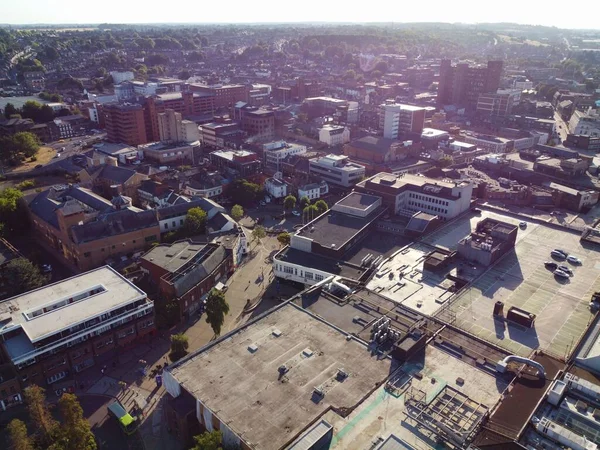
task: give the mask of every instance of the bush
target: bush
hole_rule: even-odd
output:
[[[22,191],[25,190],[35,187],[36,183],[35,180],[26,180],[16,185],[16,188]]]

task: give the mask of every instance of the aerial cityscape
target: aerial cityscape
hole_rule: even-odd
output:
[[[15,450],[404,450],[450,449],[477,450],[597,450],[600,442],[600,29],[590,29],[594,5],[579,12],[542,11],[527,24],[512,23],[516,2],[498,14],[474,12],[459,23],[460,6],[433,1],[431,15],[414,6],[405,18],[354,9],[333,17],[337,5],[312,2],[265,14],[279,4],[214,6],[194,24],[186,15],[189,1],[163,12],[152,5],[107,5],[89,18],[70,0],[55,9],[31,0],[37,7],[3,6],[0,21],[0,449]]]

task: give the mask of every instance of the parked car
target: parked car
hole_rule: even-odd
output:
[[[579,265],[583,264],[582,263],[582,261],[577,257],[573,255],[569,255],[567,258],[567,261],[572,264]]]
[[[35,169],[39,169],[43,167],[43,165],[41,164],[39,164],[35,166]]]
[[[548,268],[552,270],[556,270],[558,268],[558,264],[556,262],[550,261],[546,261],[544,264],[546,268]]]
[[[559,270],[566,273],[570,276],[574,275],[572,269],[567,266],[563,265],[559,265],[557,270]]]
[[[554,250],[551,252],[551,256],[557,259],[563,260],[566,259],[566,255],[560,251]]]
[[[264,201],[260,201],[260,206],[266,206],[266,203]]]
[[[566,272],[556,269],[553,273],[554,275],[559,277],[562,278],[567,278],[567,280],[570,276]]]
[[[473,212],[478,213],[476,214],[480,214],[482,213],[481,209],[477,208],[473,208]]]
[[[48,273],[52,272],[52,266],[49,264],[43,264],[41,267],[41,272],[44,273]]]
[[[554,249],[554,251],[561,253],[566,257],[568,256],[568,252],[561,249]]]
[[[292,210],[292,214],[297,217],[301,216],[301,213],[298,211],[294,210],[293,212]]]

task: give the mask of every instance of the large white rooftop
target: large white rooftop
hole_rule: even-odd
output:
[[[146,297],[145,293],[108,266],[105,266],[40,288],[9,299],[0,303],[0,335],[20,326],[33,343],[46,337],[109,311],[119,308],[132,302]]]

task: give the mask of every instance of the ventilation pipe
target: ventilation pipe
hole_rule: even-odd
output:
[[[538,370],[538,375],[541,378],[546,378],[546,373],[544,367],[539,363],[530,359],[516,355],[510,355],[505,358],[497,363],[496,368],[497,372],[504,373],[509,363],[513,361],[525,364],[535,368]]]

